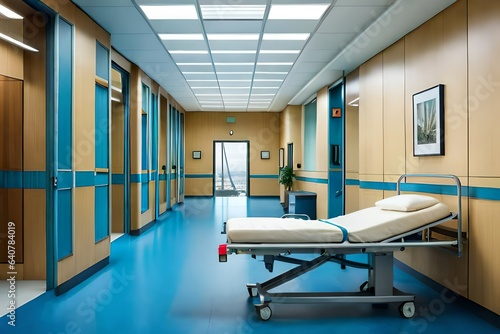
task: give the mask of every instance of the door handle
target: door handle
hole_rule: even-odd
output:
[[[341,190],[343,189],[336,191],[335,196],[336,197],[337,197],[341,196],[343,191]]]

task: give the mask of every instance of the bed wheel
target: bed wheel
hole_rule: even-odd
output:
[[[266,321],[270,319],[272,315],[272,311],[269,305],[267,304],[262,304],[258,305],[255,305],[257,315],[261,321]]]
[[[408,319],[413,317],[415,315],[415,311],[416,311],[414,302],[405,302],[400,305],[399,310],[401,316]]]
[[[249,296],[253,298],[253,297],[257,297],[258,295],[258,291],[256,287],[247,287],[247,289]]]

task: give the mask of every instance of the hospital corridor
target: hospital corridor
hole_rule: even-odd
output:
[[[500,235],[500,131],[500,62],[500,1],[489,0],[0,0],[0,334],[202,333],[206,334],[301,333],[500,333],[500,265],[497,246]]]

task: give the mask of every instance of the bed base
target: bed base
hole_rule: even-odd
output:
[[[260,302],[254,304],[257,315],[260,319],[265,321],[270,320],[272,313],[269,303],[292,303],[297,304],[320,303],[371,303],[375,305],[394,303],[400,303],[399,310],[401,315],[406,318],[410,318],[415,314],[414,295],[406,294],[393,287],[393,251],[378,253],[369,253],[369,260],[367,264],[349,261],[335,255],[323,254],[309,261],[285,258],[285,262],[301,262],[298,266],[287,271],[263,283],[247,284],[247,289],[250,297],[258,297]],[[360,285],[359,291],[351,292],[279,292],[273,293],[269,291],[331,261],[340,263],[349,266],[368,269],[368,280]],[[281,257],[274,259],[282,261]]]

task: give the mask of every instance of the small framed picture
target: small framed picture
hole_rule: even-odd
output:
[[[332,117],[336,118],[341,117],[342,117],[342,115],[341,108],[332,108]]]
[[[420,92],[413,95],[413,156],[423,156],[444,155],[444,85],[441,84]]]
[[[195,159],[201,159],[201,151],[193,151],[192,154],[192,158]]]
[[[268,151],[261,151],[261,159],[270,159],[270,152]]]

